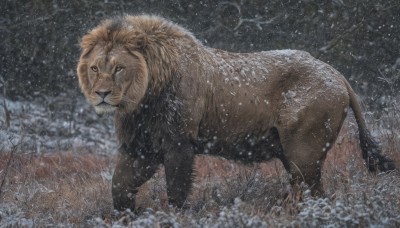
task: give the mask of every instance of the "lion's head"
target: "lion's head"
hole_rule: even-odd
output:
[[[128,110],[134,110],[143,98],[148,85],[148,77],[147,68],[143,56],[137,53],[128,51],[122,46],[115,46],[110,51],[97,44],[79,63],[78,70],[79,81],[81,88],[87,99],[95,108],[96,112],[100,114],[113,111],[117,109]]]
[[[135,110],[144,96],[148,86],[148,70],[143,55],[137,51],[137,44],[132,43],[128,46],[125,39],[133,40],[136,34],[125,31],[124,33],[118,33],[122,26],[116,24],[112,25],[110,21],[105,21],[103,25],[96,28],[82,38],[81,46],[82,52],[77,70],[81,89],[87,99],[95,108],[96,112],[100,114],[108,112],[112,112],[118,109],[123,110]]]
[[[92,30],[82,38],[81,45],[82,52],[80,58],[77,69],[80,87],[87,99],[95,108],[96,112],[100,114],[108,112],[119,111],[128,112],[135,111],[138,107],[149,89],[156,95],[162,89],[174,73],[176,56],[175,49],[175,38],[180,37],[186,37],[190,40],[192,39],[191,35],[182,29],[167,21],[154,16],[128,16],[106,20],[99,26]]]
[[[94,107],[98,114],[112,112],[116,110],[125,111],[134,111],[145,95],[149,82],[147,66],[143,54],[139,52],[140,46],[139,42],[143,39],[137,31],[129,31],[123,28],[123,21],[107,21],[100,26],[94,29],[82,38],[81,46],[82,52],[77,69],[78,76],[81,89],[87,99]]]

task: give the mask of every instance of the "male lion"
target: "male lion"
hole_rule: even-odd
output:
[[[117,136],[120,144],[119,159],[112,181],[112,191],[114,206],[117,210],[135,209],[135,197],[138,187],[150,179],[160,164],[164,164],[169,202],[181,208],[191,187],[194,158],[196,154],[209,154],[250,163],[267,161],[274,157],[279,158],[291,176],[291,185],[303,181],[310,186],[313,194],[321,192],[321,168],[327,153],[334,144],[350,106],[353,110],[358,124],[362,154],[370,171],[385,171],[395,169],[394,162],[382,154],[367,129],[357,97],[343,75],[327,64],[314,58],[306,52],[293,50],[269,51],[254,53],[232,53],[207,47],[202,44],[188,31],[162,18],[144,15],[118,17],[104,22],[83,37],[81,43],[82,52],[77,69],[81,90],[98,114],[114,112]]]

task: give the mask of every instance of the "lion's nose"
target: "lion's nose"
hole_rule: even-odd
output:
[[[96,91],[95,93],[97,94],[103,99],[112,92],[110,91]]]

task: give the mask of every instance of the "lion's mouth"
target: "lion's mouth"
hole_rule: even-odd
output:
[[[101,101],[101,102],[96,105],[96,106],[109,105],[114,106],[104,101]]]
[[[100,106],[107,106],[118,107],[118,105],[111,104],[106,101],[102,100],[104,101],[102,101],[97,104],[93,106],[97,107],[96,106],[102,107]]]
[[[117,105],[113,105],[108,103],[104,101],[101,102],[94,106],[96,113],[100,115],[101,114],[103,114],[113,112],[117,109],[118,106]]]

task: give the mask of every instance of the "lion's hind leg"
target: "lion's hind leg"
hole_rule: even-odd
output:
[[[324,194],[321,178],[321,174],[323,166],[327,153],[330,149],[335,141],[341,126],[340,120],[337,120],[337,123],[331,125],[334,129],[330,128],[326,128],[322,121],[322,126],[307,128],[298,128],[296,131],[289,135],[283,136],[281,141],[283,150],[283,154],[281,160],[283,163],[285,168],[291,176],[290,181],[293,189],[300,189],[299,186],[303,182],[309,186],[312,196],[323,196]]]
[[[301,110],[288,108],[287,113],[280,116],[278,130],[283,150],[283,158],[282,160],[286,170],[291,174],[291,182],[292,186],[298,185],[302,182],[306,183],[310,189],[313,196],[324,196],[323,187],[321,181],[321,175],[322,169],[327,153],[334,144],[339,133],[344,120],[346,116],[346,108],[348,105],[348,94],[339,92],[335,99],[339,101],[344,101],[332,105],[331,97],[322,95],[321,100],[305,100]]]

